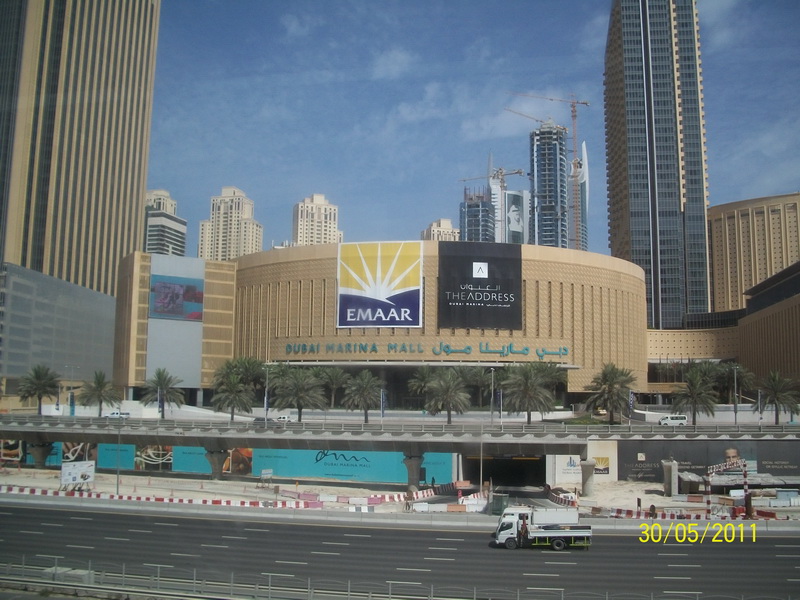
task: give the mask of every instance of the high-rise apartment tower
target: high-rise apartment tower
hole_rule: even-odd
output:
[[[646,277],[648,326],[655,329],[681,328],[687,313],[706,313],[709,308],[708,268],[706,236],[707,181],[706,157],[698,19],[694,0],[614,0],[609,25],[605,61],[605,112],[610,248],[613,256],[629,260],[642,267]]]
[[[160,0],[58,0],[5,0],[0,3],[0,260],[108,294],[115,294],[118,267],[122,257],[141,248],[143,239],[143,205],[145,196]]]
[[[185,256],[186,245],[187,221],[177,216],[177,203],[166,190],[152,190],[147,192],[145,210],[145,236],[144,251],[150,254],[162,254],[180,256]]]
[[[550,121],[530,134],[531,179],[532,195],[534,200],[536,223],[536,244],[561,248],[569,248],[569,193],[570,189],[567,130]]]
[[[263,247],[263,227],[254,220],[254,203],[243,191],[233,187],[223,187],[221,195],[211,198],[211,215],[210,220],[201,221],[198,252],[198,257],[208,260],[229,260],[245,255],[261,251]]]
[[[485,187],[478,190],[464,189],[464,199],[460,206],[459,228],[461,241],[490,242],[495,242],[495,206],[492,201],[490,188]]]
[[[339,243],[343,241],[343,234],[338,228],[338,206],[329,203],[323,194],[313,194],[294,206],[293,213],[293,244],[302,246],[309,245]]]

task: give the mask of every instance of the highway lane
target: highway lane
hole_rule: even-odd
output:
[[[54,560],[91,562],[94,568],[118,569],[124,561],[128,573],[186,576],[196,570],[207,578],[229,579],[230,573],[255,575],[266,574],[304,587],[309,577],[314,581],[391,582],[395,585],[564,590],[568,592],[659,593],[678,591],[737,595],[790,594],[800,588],[800,540],[793,536],[758,535],[755,543],[746,537],[746,541],[694,544],[640,542],[638,530],[621,535],[598,534],[591,549],[556,552],[544,549],[509,550],[489,547],[489,533],[448,530],[367,527],[346,523],[324,525],[287,521],[188,518],[130,513],[24,507],[0,504],[0,554],[26,554],[26,562],[52,565]]]

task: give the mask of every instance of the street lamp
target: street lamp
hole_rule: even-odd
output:
[[[121,431],[124,419],[120,413],[117,425],[118,429],[116,455],[116,495],[119,496],[120,490],[120,462],[121,440]]]
[[[494,374],[495,370],[492,366],[490,369],[491,375],[491,386],[490,409],[490,425],[493,425],[494,409]]]
[[[735,425],[738,425],[738,399],[737,380],[737,376],[738,366],[734,364],[733,368],[734,376],[734,416],[735,422],[734,420]]]

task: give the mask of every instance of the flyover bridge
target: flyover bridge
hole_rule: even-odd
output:
[[[549,454],[578,455],[586,461],[588,440],[597,439],[619,440],[624,439],[797,439],[800,434],[798,425],[708,425],[669,427],[635,422],[625,425],[575,425],[559,423],[520,423],[492,424],[472,423],[444,424],[389,422],[378,423],[346,422],[255,423],[250,421],[169,420],[116,418],[54,417],[20,414],[0,415],[0,439],[26,441],[38,467],[43,465],[55,442],[188,446],[205,448],[213,478],[222,478],[222,467],[230,449],[243,447],[256,448],[344,451],[368,451],[403,452],[409,475],[409,485],[418,483],[420,466],[426,452],[460,453],[490,457],[503,455],[538,456]]]

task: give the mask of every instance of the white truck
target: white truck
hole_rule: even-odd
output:
[[[549,546],[557,552],[571,546],[588,548],[591,543],[592,532],[591,526],[578,524],[578,512],[576,508],[561,507],[557,508],[543,508],[528,506],[512,506],[506,508],[500,518],[492,539],[496,545],[511,549],[532,546]]]

